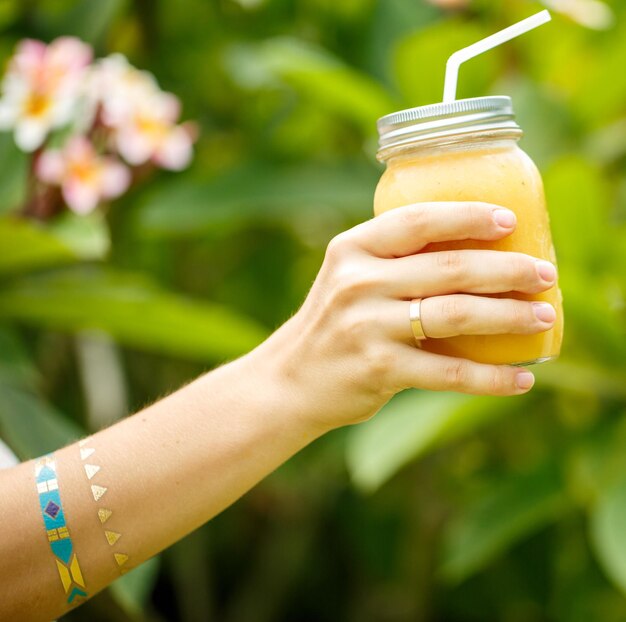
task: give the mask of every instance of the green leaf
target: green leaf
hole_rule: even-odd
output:
[[[38,375],[16,333],[7,327],[0,327],[0,438],[6,441],[16,454],[23,459],[29,459],[49,452],[60,447],[81,436],[81,429],[47,403],[36,391]]]
[[[612,235],[607,216],[607,208],[611,204],[606,180],[599,168],[589,161],[577,155],[568,155],[559,159],[546,169],[543,175],[550,214],[553,236],[558,258],[562,264],[561,271],[571,270],[577,272],[583,270],[591,275],[597,270],[604,270],[608,264]]]
[[[573,266],[566,266],[562,262],[560,272],[560,285],[563,291],[566,325],[564,338],[567,349],[576,353],[577,358],[587,357],[596,360],[610,363],[618,368],[623,367],[626,360],[626,344],[621,307],[621,303],[615,304],[614,294],[617,288],[609,281],[605,283],[600,274],[587,276],[581,269],[577,274]],[[608,376],[614,376],[615,369]]]
[[[16,0],[5,0],[0,3],[0,29],[3,31],[15,23],[19,18],[19,13],[20,3]]]
[[[81,436],[82,432],[80,428],[50,405],[36,392],[38,374],[16,333],[3,325],[0,329],[0,436],[22,460],[30,459],[54,450]]]
[[[583,362],[566,359],[560,359],[549,364],[537,366],[533,369],[537,382],[537,387],[545,387],[559,391],[590,394],[609,399],[626,399],[626,372],[603,367],[596,362]]]
[[[567,468],[568,482],[568,490],[581,507],[596,506],[599,499],[604,497],[614,486],[622,481],[626,472],[626,453],[623,449],[626,445],[626,419],[621,412],[620,417],[606,418],[590,429],[577,441],[573,444],[568,454]]]
[[[0,255],[0,275],[58,264],[70,262],[76,259],[75,253],[58,239],[50,234],[44,227],[24,220],[19,220],[7,217],[0,219],[0,247],[2,251]]]
[[[371,492],[377,489],[405,465],[438,444],[450,441],[500,415],[505,410],[501,400],[494,398],[469,396],[452,393],[436,393],[408,391],[395,397],[373,419],[351,429],[348,434],[346,459],[349,472],[355,485],[364,491]]]
[[[473,23],[454,19],[435,23],[400,40],[394,53],[394,66],[396,79],[406,102],[405,108],[440,102],[443,94],[444,76],[447,58],[455,51],[479,40],[491,33]],[[489,92],[489,85],[495,80],[502,52],[493,49],[489,54],[483,55],[464,64],[460,72],[457,93],[458,98],[483,96]]]
[[[557,463],[548,462],[529,473],[511,475],[500,481],[492,483],[491,490],[463,511],[446,532],[440,570],[442,577],[451,582],[462,581],[483,568],[498,555],[532,532],[556,520],[568,509],[569,505]]]
[[[0,218],[0,276],[73,262],[80,259],[91,260],[104,258],[109,249],[109,239],[106,224],[100,215],[80,216],[67,213],[48,225],[6,216]]]
[[[66,211],[52,221],[49,226],[49,231],[75,253],[79,257],[84,260],[96,260],[103,259],[108,255],[110,248],[110,237],[107,223],[101,211],[95,211],[87,215],[78,215],[70,211]]]
[[[5,383],[30,388],[34,388],[38,375],[36,370],[29,358],[23,345],[15,332],[8,327],[4,326],[0,326],[0,384]]]
[[[367,38],[368,50],[368,65],[372,67],[376,75],[386,76],[389,72],[391,55],[395,42],[410,33],[438,19],[440,12],[436,7],[424,2],[406,2],[406,0],[377,0],[373,18],[371,32]]]
[[[588,46],[585,51],[588,57],[586,71],[582,74],[583,78],[577,82],[578,90],[572,104],[582,120],[591,126],[598,126],[604,124],[607,120],[620,118],[623,114],[623,103],[626,96],[626,80],[616,78],[623,75],[623,68],[626,63],[626,25],[623,18],[612,32],[613,36],[603,37],[599,45]]]
[[[297,225],[307,217],[323,217],[336,218],[338,214],[361,220],[370,217],[373,193],[380,173],[373,166],[336,164],[329,166],[314,165],[283,167],[253,163],[206,182],[184,179],[156,188],[148,197],[137,216],[137,225],[142,232],[158,236],[174,236],[197,235],[212,229],[235,226],[252,221],[286,222]]]
[[[0,214],[8,212],[20,207],[23,203],[26,197],[28,172],[28,156],[19,150],[16,146],[12,134],[5,132],[0,132]]]
[[[614,163],[618,163],[626,154],[626,119],[621,117],[618,121],[614,121],[606,125],[604,125],[588,135],[585,142],[584,151],[585,155],[592,161],[605,166],[609,166]]]
[[[72,35],[92,44],[96,44],[100,42],[113,21],[120,13],[126,4],[127,0],[82,0],[66,3],[57,2],[48,4],[40,9],[36,16],[37,21],[41,29],[47,33],[50,38],[65,35]]]
[[[144,611],[157,579],[160,563],[159,557],[153,557],[121,577],[111,584],[110,589],[111,594],[118,604],[122,606],[126,612],[132,615],[139,615]]]
[[[621,591],[626,593],[626,478],[622,480],[606,492],[599,500],[591,516],[591,529],[592,543],[597,557],[606,574]]]
[[[0,435],[20,458],[24,460],[33,458],[57,449],[78,438],[82,435],[82,430],[33,392],[5,384],[0,382]]]
[[[197,585],[209,585],[212,580],[212,574],[214,559],[210,553],[212,545],[209,533],[213,534],[213,525],[211,524],[200,528],[178,541],[164,552],[168,576],[171,580],[178,606],[178,617],[183,620],[195,621],[210,620],[214,618],[212,614],[214,594],[212,590],[198,590]],[[291,573],[291,568],[286,569]],[[283,568],[285,567],[283,558]]]
[[[382,86],[369,76],[345,64],[326,50],[294,38],[282,37],[266,40],[261,44],[232,46],[225,58],[227,68],[233,77],[243,86],[249,88],[271,87],[281,83],[288,84],[305,99],[332,113],[354,121],[368,134],[374,134],[377,118],[397,109],[397,105]]]
[[[259,324],[223,306],[189,299],[163,290],[143,276],[95,268],[68,269],[20,279],[4,288],[0,296],[0,316],[39,326],[74,332],[89,329],[99,329],[108,333],[122,343],[158,352],[204,361],[214,361],[237,356],[256,346],[267,334]]]
[[[515,75],[498,81],[494,87],[494,92],[509,95],[512,99],[517,122],[525,132],[519,146],[529,154],[541,171],[556,158],[571,151],[574,147],[575,126],[569,110],[565,105],[554,93],[531,80],[527,77]]]

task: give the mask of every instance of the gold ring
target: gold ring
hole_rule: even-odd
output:
[[[422,325],[421,316],[421,306],[422,298],[410,300],[409,315],[411,330],[418,348],[422,340],[427,339]]]

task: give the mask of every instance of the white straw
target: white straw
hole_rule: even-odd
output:
[[[449,58],[446,65],[446,70],[443,101],[445,103],[456,100],[456,92],[459,68],[462,63],[478,55],[550,21],[552,17],[547,9],[542,11],[482,40],[455,52]]]

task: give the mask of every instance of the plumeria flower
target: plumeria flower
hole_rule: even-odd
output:
[[[26,152],[38,151],[33,156],[34,169],[38,178],[46,184],[60,187],[64,203],[77,213],[85,214],[95,209],[99,202],[119,196],[130,186],[131,179],[130,169],[115,157],[100,152],[114,150],[131,165],[138,166],[150,161],[164,168],[179,170],[187,166],[192,156],[195,128],[192,123],[179,124],[180,102],[175,96],[160,89],[153,75],[136,69],[121,55],[113,55],[92,65],[92,49],[73,37],[62,37],[47,45],[39,41],[25,40],[18,45],[1,85],[0,108],[0,129],[13,129],[17,145]],[[67,126],[72,135],[61,148],[38,152],[52,130]],[[56,193],[51,193],[56,197],[59,208],[62,200]]]
[[[98,102],[102,108],[101,113],[104,124],[110,127],[117,127],[130,117],[138,102],[146,97],[150,97],[155,93],[160,91],[156,80],[152,74],[146,71],[141,71],[132,66],[122,54],[114,54],[100,60],[95,66],[93,73],[93,92]]]
[[[194,128],[189,124],[176,125],[180,114],[180,102],[174,95],[160,90],[153,76],[147,72],[140,71],[130,65],[122,55],[115,55],[101,61],[98,76],[103,123],[113,130],[113,142],[118,152],[131,165],[141,165],[151,160],[157,165],[167,169],[180,170],[188,166],[193,154],[192,148],[194,137]]]
[[[139,165],[149,160],[164,168],[172,170],[182,170],[188,165],[192,157],[193,131],[189,125],[175,125],[180,113],[180,106],[177,98],[169,93],[157,92],[148,99],[138,102],[129,118],[117,127],[114,139],[118,151],[127,162],[134,165]]]
[[[24,40],[18,46],[2,84],[2,97],[0,101],[0,129],[14,129],[16,144],[24,151],[31,152],[40,147],[51,130],[66,125],[72,120],[78,104],[87,68],[92,58],[92,48],[75,38],[63,36],[48,45],[36,40]]]
[[[69,139],[62,150],[50,150],[43,152],[37,160],[36,169],[37,175],[42,182],[61,187],[63,197],[69,208],[80,214],[92,212],[101,200],[112,199],[122,195],[130,185],[131,177],[129,169],[113,157],[99,155],[90,141],[83,136],[76,136]]]

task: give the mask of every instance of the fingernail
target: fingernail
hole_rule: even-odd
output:
[[[522,390],[528,390],[534,385],[535,379],[533,374],[529,372],[525,371],[517,374],[516,379],[516,383],[518,388]]]
[[[556,318],[556,312],[554,308],[548,303],[538,302],[534,302],[533,305],[535,315],[539,320],[543,322],[550,323],[554,322]]]
[[[554,282],[556,278],[556,270],[553,264],[546,261],[541,260],[536,262],[536,268],[539,275],[543,280],[549,283]]]
[[[506,209],[497,209],[493,211],[493,218],[496,224],[504,228],[513,228],[516,224],[516,217],[514,213],[510,210]]]

